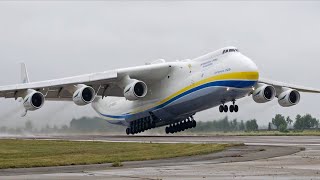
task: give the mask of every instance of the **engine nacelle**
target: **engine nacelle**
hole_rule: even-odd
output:
[[[141,98],[145,97],[147,94],[148,88],[147,90],[147,85],[143,82],[142,81],[134,80],[133,82],[128,85],[124,88],[124,95],[127,100],[133,101],[138,99]]]
[[[83,106],[91,103],[95,98],[96,94],[95,95],[95,90],[91,87],[90,86],[86,86],[84,85],[76,90],[73,95],[73,100],[76,105]]]
[[[280,94],[278,97],[278,103],[283,107],[288,107],[298,104],[300,100],[300,94],[297,90],[289,89],[281,93]]]
[[[33,90],[30,91],[23,100],[23,105],[26,110],[30,111],[34,111],[41,108],[43,106],[45,99],[44,95],[40,92]]]
[[[252,94],[253,100],[258,103],[265,103],[270,101],[273,100],[276,95],[276,91],[274,87],[269,85],[261,84],[259,84],[257,89],[254,90]]]

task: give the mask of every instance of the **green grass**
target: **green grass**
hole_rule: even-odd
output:
[[[201,135],[207,135],[226,136],[320,136],[320,131],[318,130],[312,130],[296,131],[292,131],[292,130],[287,132],[271,131],[255,131],[247,132],[243,131],[227,132],[204,132],[194,133],[192,134]]]
[[[184,156],[188,156],[206,154],[224,150],[227,147],[232,146],[225,144],[164,144],[142,143],[126,143],[92,142],[59,141],[33,140],[0,140],[0,169],[9,168],[24,168],[33,167],[56,166],[92,164],[109,163],[114,163],[114,166],[121,166],[124,161],[150,160],[155,159],[170,158]]]

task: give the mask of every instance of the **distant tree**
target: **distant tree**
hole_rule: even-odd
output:
[[[290,132],[287,130],[287,126],[285,124],[281,124],[279,127],[279,131],[282,132]]]
[[[252,119],[254,120],[250,120],[246,122],[246,130],[249,131],[257,131],[258,129],[258,125],[256,119]]]
[[[286,119],[287,125],[291,125],[293,122],[293,120],[288,116]]]
[[[296,117],[296,120],[294,124],[294,129],[301,130],[313,128],[318,128],[319,124],[319,121],[315,118],[314,118],[309,114],[305,114],[307,115],[301,116],[299,113]]]
[[[272,124],[274,124],[276,126],[277,130],[280,130],[280,126],[283,126],[281,127],[287,129],[287,120],[286,122],[285,117],[280,114],[276,114],[275,118],[272,118]]]
[[[240,131],[244,131],[245,129],[245,124],[243,120],[242,119],[239,125],[239,129]]]
[[[110,132],[125,132],[125,127],[123,126],[119,126],[108,123],[104,120],[105,119],[95,117],[91,118],[87,117],[83,117],[79,119],[73,119],[70,123],[69,129],[73,132]]]
[[[270,121],[268,124],[268,131],[271,131],[272,129],[272,123]]]
[[[224,131],[229,131],[230,129],[230,124],[227,116],[221,120],[221,124],[223,132]]]
[[[238,129],[238,124],[237,119],[233,119],[230,123],[231,130],[233,130],[234,131]]]

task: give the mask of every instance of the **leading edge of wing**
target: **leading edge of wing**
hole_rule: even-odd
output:
[[[308,87],[301,86],[287,83],[271,80],[263,78],[259,78],[259,82],[267,84],[278,87],[285,87],[297,90],[301,92],[314,93],[320,93],[320,89],[319,89]]]
[[[117,77],[117,71],[106,71],[104,72],[94,73],[77,76],[70,77],[57,79],[51,80],[34,82],[22,84],[16,84],[12,85],[0,86],[0,92],[2,92],[14,90],[33,89],[37,89],[47,87],[52,87],[64,85],[80,84],[82,83],[84,84],[92,82],[94,85],[95,83],[93,82],[99,82],[104,80],[108,81],[109,80],[116,79]]]
[[[166,63],[158,64],[146,65],[114,70],[88,74],[70,77],[51,80],[35,82],[28,83],[22,84],[16,84],[12,85],[0,86],[0,94],[9,91],[16,91],[28,89],[37,89],[46,88],[59,87],[67,85],[81,84],[92,85],[101,85],[110,83],[115,82],[120,79],[126,75],[128,75],[132,78],[136,78],[140,80],[151,81],[160,80],[164,78],[170,71],[170,64]]]

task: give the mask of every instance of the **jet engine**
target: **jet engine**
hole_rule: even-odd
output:
[[[88,104],[92,102],[95,98],[96,94],[95,95],[95,91],[92,87],[84,85],[83,86],[79,88],[74,92],[73,96],[73,100],[76,105],[83,106]]]
[[[253,91],[252,96],[254,101],[258,103],[265,103],[271,101],[276,95],[276,91],[274,87],[269,85],[262,84],[258,84],[258,88]]]
[[[124,88],[124,95],[127,100],[133,101],[138,99],[141,98],[145,97],[147,94],[148,88],[147,90],[147,85],[143,82],[142,81],[134,80],[133,82],[128,85]]]
[[[45,99],[44,95],[40,92],[33,90],[30,91],[23,100],[23,104],[24,108],[28,111],[34,111],[41,108],[43,106]]]
[[[283,107],[288,107],[298,104],[300,100],[300,94],[297,90],[289,89],[281,93],[280,94],[278,97],[278,103]]]

